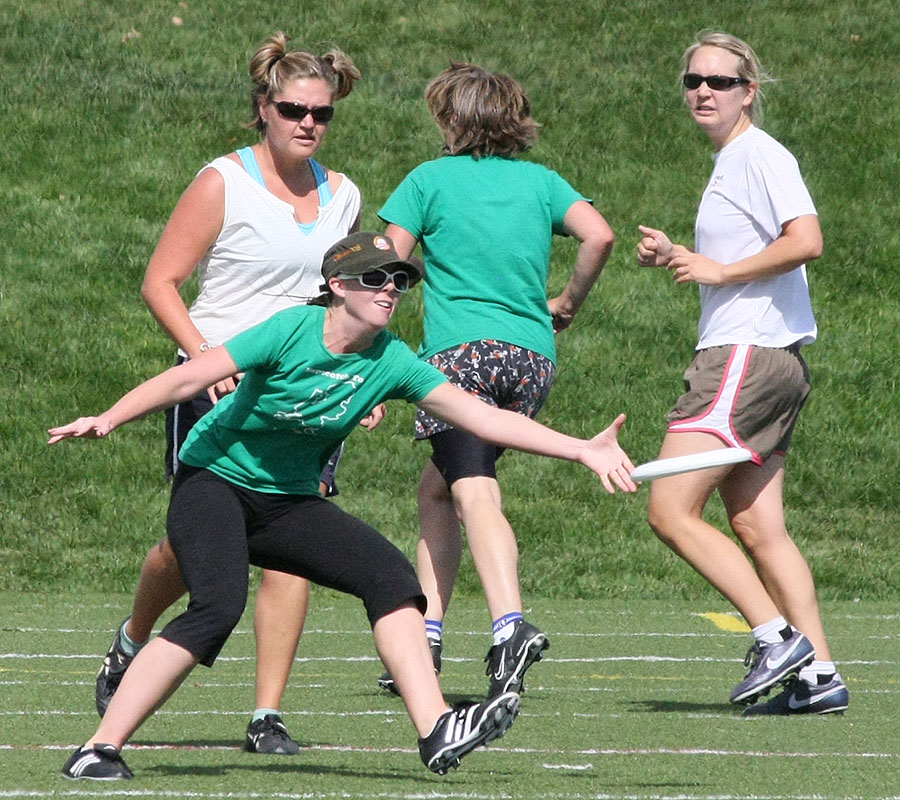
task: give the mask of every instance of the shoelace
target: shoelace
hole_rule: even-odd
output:
[[[758,662],[762,655],[762,648],[759,643],[754,642],[754,644],[749,648],[744,660],[744,666],[750,668]]]

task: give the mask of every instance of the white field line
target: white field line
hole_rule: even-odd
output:
[[[129,789],[115,789],[105,786],[101,796],[97,792],[77,789],[40,791],[8,789],[0,791],[0,798],[95,798],[99,796],[106,798],[184,798],[188,800],[261,800],[269,798],[276,800],[358,800],[361,796],[373,800],[508,800],[518,795],[494,792],[487,794],[469,791],[437,790],[425,792],[378,792],[365,794],[341,792],[224,792],[172,791]],[[624,794],[579,792],[575,793],[544,793],[529,794],[529,800],[900,800],[900,795],[870,796],[807,794],[690,794],[632,793]]]
[[[494,742],[483,754],[502,753],[515,755],[611,757],[659,756],[690,757],[785,759],[811,759],[820,758],[900,761],[900,753],[833,751],[788,751],[784,752],[714,748],[539,748],[505,747]],[[418,754],[418,749],[402,747],[379,747],[348,745],[304,745],[300,750],[311,752],[339,752],[373,754],[387,754],[391,753]],[[241,745],[144,744],[128,743],[122,753],[132,751],[241,751]],[[0,744],[0,751],[72,751],[80,745],[73,744],[18,745]]]
[[[711,663],[724,664],[743,663],[743,658],[691,657],[682,657],[649,655],[637,656],[623,655],[596,657],[556,658],[546,654],[543,658],[545,662],[594,664],[636,662],[649,663]],[[39,653],[0,653],[0,660],[85,660],[96,661],[103,656],[95,653],[89,654]],[[295,658],[295,664],[314,663],[381,663],[377,656],[334,656],[300,657]],[[892,660],[842,660],[839,666],[895,666],[896,662]],[[238,663],[255,662],[255,656],[222,656],[217,659],[217,663]],[[480,663],[482,659],[474,658],[446,657],[444,661],[459,663]]]

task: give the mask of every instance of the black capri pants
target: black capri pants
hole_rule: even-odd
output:
[[[190,596],[186,611],[163,628],[161,637],[184,648],[206,666],[211,666],[244,611],[249,585],[249,564],[300,576],[322,585],[359,597],[363,602],[371,625],[390,612],[411,601],[424,614],[426,602],[414,570],[406,556],[375,529],[320,497],[263,493],[237,486],[209,471],[182,465],[174,478],[166,530]]]

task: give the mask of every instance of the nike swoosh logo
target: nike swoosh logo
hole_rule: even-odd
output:
[[[501,657],[498,668],[494,674],[494,679],[500,680],[503,678],[505,670],[505,651],[501,652]]]
[[[794,695],[791,695],[788,699],[788,705],[791,710],[798,710],[805,707],[811,706],[824,700],[830,697],[836,690],[833,690],[810,698],[805,701],[800,701],[796,700]]]
[[[766,662],[766,668],[772,670],[777,669],[783,665],[789,657],[790,658],[796,650],[796,646],[777,659],[772,659],[771,657],[767,657]]]

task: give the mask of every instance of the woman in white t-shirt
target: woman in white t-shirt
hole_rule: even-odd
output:
[[[810,569],[785,528],[783,506],[784,455],[809,389],[809,375],[799,348],[816,340],[817,329],[810,302],[805,265],[822,253],[822,237],[815,208],[793,155],[756,125],[763,74],[755,53],[746,43],[726,33],[707,34],[684,52],[684,100],[695,122],[708,134],[716,151],[714,168],[697,213],[694,250],[674,243],[661,231],[640,225],[639,265],[667,267],[676,284],[698,284],[701,302],[699,341],[693,362],[685,374],[686,390],[671,413],[659,457],[668,458],[724,447],[744,447],[753,453],[750,462],[687,473],[654,481],[650,494],[649,521],[656,534],[730,600],[752,628],[754,640],[746,661],[750,671],[731,694],[731,702],[748,705],[745,715],[843,712],[848,707],[848,692],[829,654]],[[738,543],[703,520],[704,507],[715,490],[719,492]],[[779,683],[785,690],[767,703],[752,705]]]
[[[348,177],[324,167],[313,158],[322,144],[334,111],[333,103],[349,94],[361,74],[346,55],[336,50],[321,56],[287,48],[288,36],[278,32],[259,47],[250,60],[254,117],[251,124],[261,134],[259,143],[215,159],[200,171],[177,203],[145,272],[142,294],[153,315],[178,346],[179,361],[191,360],[285,308],[305,303],[320,293],[322,256],[337,241],[358,228],[361,203],[360,191]],[[280,704],[305,620],[309,591],[305,579],[264,569],[256,601],[254,622],[257,645],[256,704],[243,745],[249,752],[297,754],[300,747],[289,735],[280,715]],[[103,716],[136,652],[146,643],[159,616],[186,591],[168,540],[164,537],[145,557],[131,615],[121,624],[96,680],[97,711]],[[166,412],[166,471],[171,478],[179,468],[178,452],[192,426],[223,396],[235,390],[237,376],[232,376]],[[179,289],[196,270],[199,293],[188,310]],[[321,477],[323,494],[334,494],[334,461]]]

